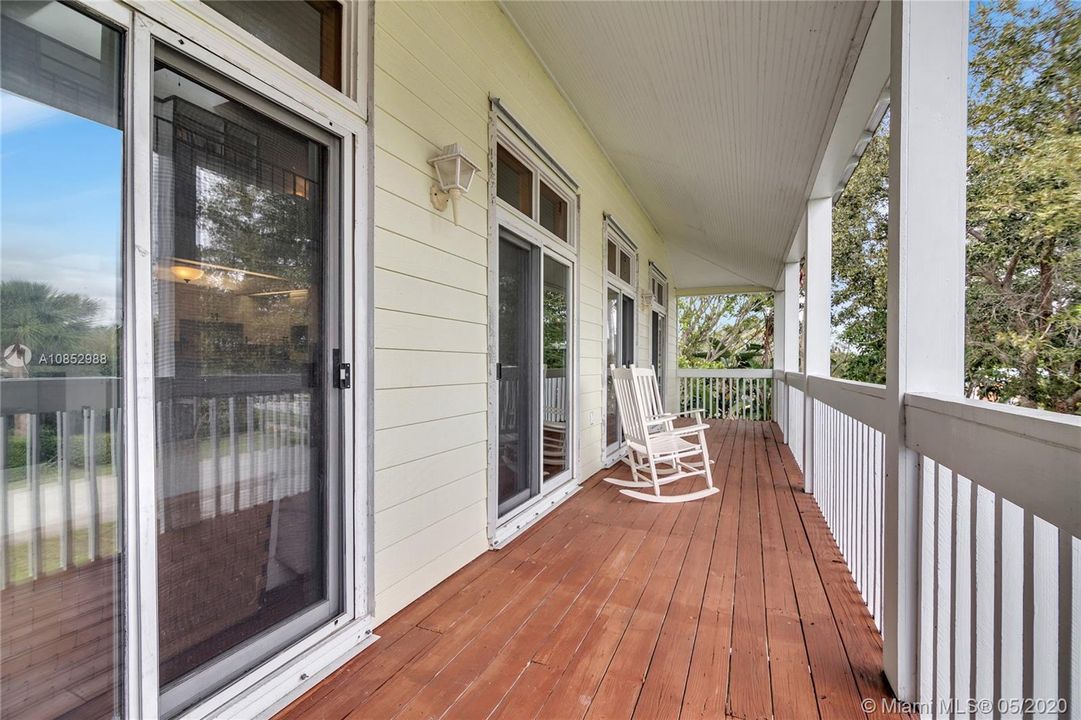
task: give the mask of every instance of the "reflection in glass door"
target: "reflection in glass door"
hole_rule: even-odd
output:
[[[540,492],[537,457],[536,428],[539,417],[536,391],[538,364],[537,296],[540,250],[503,229],[499,241],[498,296],[498,350],[497,369],[498,399],[498,444],[497,453],[498,511],[502,516]]]
[[[543,362],[544,366],[543,393],[542,442],[543,446],[542,479],[546,481],[557,479],[570,468],[571,421],[570,410],[570,390],[571,386],[570,365],[571,330],[569,312],[571,300],[571,267],[546,254],[543,263]]]
[[[607,381],[606,448],[605,455],[609,457],[620,450],[624,442],[622,429],[619,422],[617,405],[610,370],[611,365],[622,366],[634,362],[635,334],[634,330],[635,302],[631,294],[610,284],[607,291],[605,332],[606,331],[606,375]]]
[[[660,380],[659,387],[663,401],[665,393],[665,386],[666,370],[665,366],[667,333],[666,324],[666,316],[654,309],[651,313],[651,333],[652,337],[651,348],[651,360],[656,376]]]
[[[335,141],[230,86],[209,80],[203,70],[171,55],[155,65],[153,185],[155,366],[157,415],[159,652],[162,712],[169,713],[197,701],[335,615],[340,609],[338,540],[337,398],[328,386],[330,356],[339,332],[333,312],[338,289],[330,269],[337,267],[334,233],[326,221],[334,198]]]
[[[122,33],[62,3],[0,2],[0,119],[3,155],[0,177],[0,477],[0,714],[5,718],[111,718],[120,713],[121,524],[124,409],[122,402],[120,347],[125,322],[121,304],[124,129],[121,122]]]

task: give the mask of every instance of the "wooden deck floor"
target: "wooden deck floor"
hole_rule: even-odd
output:
[[[579,493],[505,549],[484,554],[377,628],[382,640],[283,711],[278,718],[508,718],[775,718],[779,720],[864,718],[860,700],[891,697],[883,676],[881,640],[813,499],[802,492],[802,476],[773,424],[742,421],[714,422],[709,446],[717,460],[715,478],[722,492],[703,501],[679,505],[657,505],[628,500],[602,478],[628,475],[623,465],[590,478]]]

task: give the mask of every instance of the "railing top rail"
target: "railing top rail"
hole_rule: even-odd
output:
[[[1044,443],[1062,446],[1081,455],[1081,416],[1071,415],[965,398],[926,393],[908,393],[905,397],[905,405],[948,416],[967,422],[975,423]],[[1079,478],[1081,478],[1081,466],[1079,466]]]
[[[908,447],[930,458],[1076,537],[1081,537],[1081,419],[1071,416],[940,395],[910,393],[906,395],[905,406]]]
[[[91,377],[4,378],[0,392],[0,414],[9,415],[26,413],[37,414],[57,412],[80,408],[103,410],[118,407],[120,387],[117,377]]]
[[[877,384],[811,374],[807,376],[807,381],[812,388],[823,385],[830,385],[848,392],[854,392],[880,399],[886,398],[886,386]]]
[[[710,369],[688,368],[677,368],[677,377],[702,378],[773,378],[773,371],[770,369]]]

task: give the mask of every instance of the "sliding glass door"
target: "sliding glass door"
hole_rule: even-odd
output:
[[[571,476],[572,419],[572,265],[508,229],[501,228],[499,239],[497,289],[498,304],[496,381],[498,435],[496,465],[497,512],[501,518]]]
[[[663,399],[665,394],[666,360],[667,319],[666,315],[654,309],[651,313],[651,362],[659,382],[660,391]]]
[[[64,717],[109,718],[121,712],[122,562],[122,488],[124,411],[120,346],[126,320],[122,305],[123,174],[125,130],[122,120],[122,32],[64,4],[0,2],[0,123],[3,135],[3,171],[0,175],[0,473],[0,713],[6,718]]]
[[[505,515],[540,492],[537,437],[539,424],[539,326],[540,250],[504,228],[499,238],[498,295],[498,351],[497,370],[498,406],[497,489],[499,515]]]
[[[0,205],[0,716],[26,718],[170,717],[206,699],[222,717],[255,715],[362,641],[371,624],[366,524],[369,484],[363,473],[370,448],[352,441],[352,430],[371,416],[347,394],[353,327],[370,329],[364,275],[369,256],[364,230],[360,213],[368,179],[352,158],[367,156],[367,123],[353,110],[329,101],[313,108],[274,84],[288,76],[294,90],[304,84],[272,61],[220,39],[217,15],[197,3],[180,16],[153,2],[136,11],[120,2],[0,1],[0,119],[3,148]]]
[[[154,70],[153,181],[153,296],[158,495],[157,515],[160,709],[166,714],[206,696],[336,615],[341,608],[339,533],[339,416],[337,391],[329,385],[333,349],[338,346],[339,268],[334,209],[338,149],[334,139],[177,55],[160,53]]]
[[[572,345],[571,306],[573,296],[571,292],[573,273],[569,265],[551,255],[546,255],[543,262],[542,331],[543,373],[542,428],[542,481],[555,483],[570,473],[571,389],[572,385],[570,349]]]
[[[606,429],[606,456],[610,457],[621,450],[624,438],[618,415],[618,409],[612,383],[610,365],[622,366],[635,362],[635,301],[633,296],[627,289],[609,285],[607,292],[607,299],[605,312],[606,348],[607,406]]]

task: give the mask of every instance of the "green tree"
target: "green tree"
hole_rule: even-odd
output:
[[[831,375],[842,378],[881,384],[885,383],[888,192],[889,120],[886,116],[873,136],[860,162],[833,210],[832,277],[832,323],[834,339],[831,355]]]
[[[967,380],[970,390],[979,396],[1065,412],[1077,412],[1081,406],[1081,5],[1058,0],[1036,4],[1009,2],[978,6],[972,17],[969,105],[967,356]]]
[[[43,353],[89,352],[81,343],[97,329],[93,323],[101,308],[100,302],[80,294],[59,291],[45,283],[17,280],[7,280],[0,283],[0,347],[21,346],[30,348],[35,357],[26,369],[28,375],[31,367],[37,367],[36,359]]]
[[[1007,0],[974,6],[971,25],[967,205],[966,392],[982,398],[1071,413],[1081,411],[1081,5],[1060,0],[1022,4]],[[837,376],[871,382],[884,382],[888,149],[888,121],[875,135],[834,210],[833,297],[834,344],[832,369]]]
[[[217,176],[199,195],[198,217],[203,231],[199,251],[201,260],[225,267],[271,274],[291,281],[296,287],[305,288],[318,281],[321,236],[317,226],[320,204],[317,198],[307,197],[318,192],[318,186],[311,182],[304,185],[306,195],[268,190],[246,180]]]
[[[732,294],[678,298],[679,339],[678,361],[679,367],[706,368],[767,368],[772,366],[773,307],[771,294]]]
[[[567,306],[567,295],[563,287],[546,287],[543,292],[543,364],[550,369],[565,369],[567,358],[567,319],[568,315]]]

